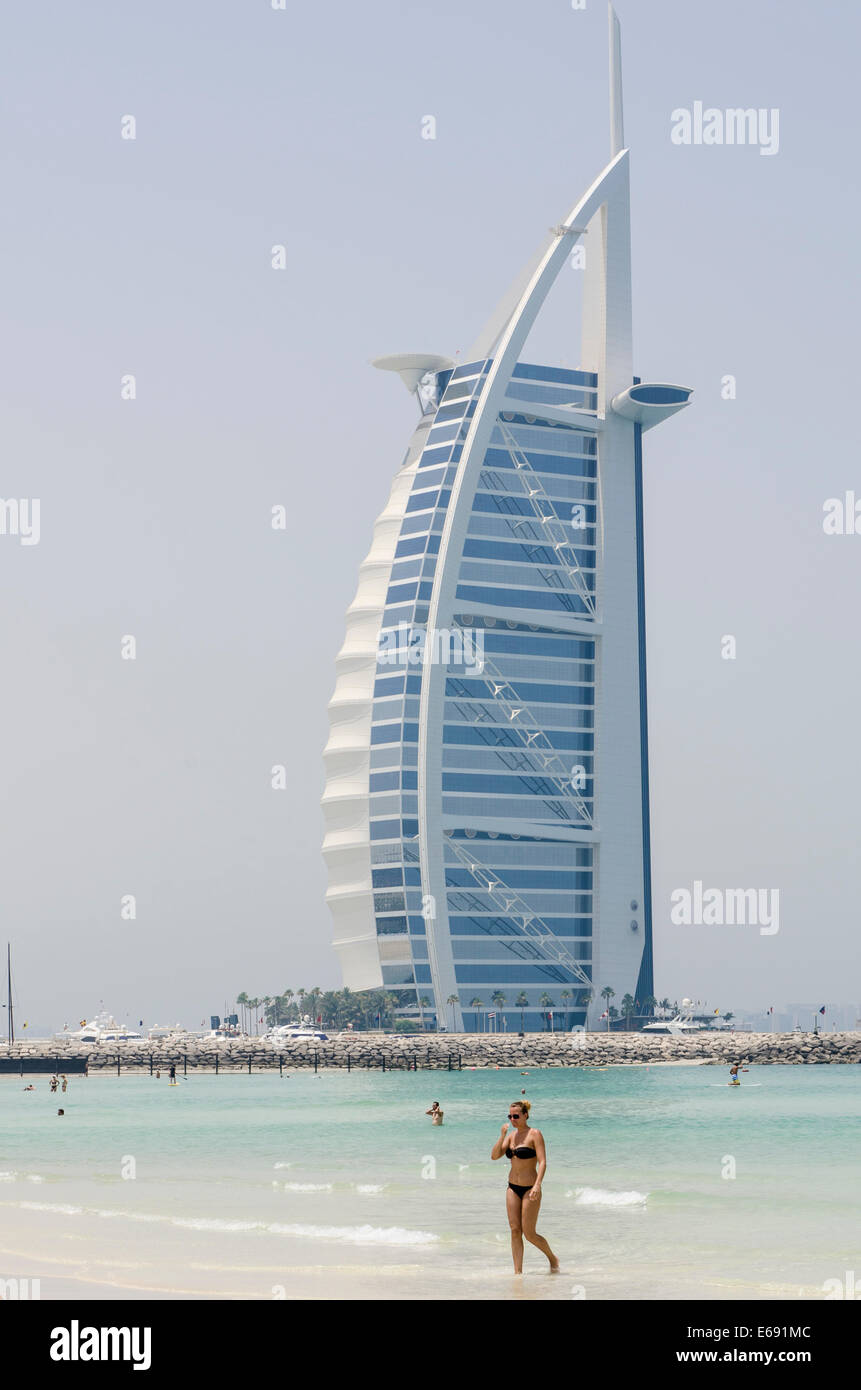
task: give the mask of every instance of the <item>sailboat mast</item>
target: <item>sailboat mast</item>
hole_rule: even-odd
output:
[[[8,1023],[9,1041],[10,1045],[14,1043],[15,1039],[14,1034],[14,1025],[11,980],[11,944],[7,942],[7,989]]]

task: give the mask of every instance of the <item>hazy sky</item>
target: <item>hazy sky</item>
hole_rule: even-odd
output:
[[[0,534],[3,732],[2,937],[12,938],[21,1017],[52,1029],[105,1005],[122,1018],[197,1023],[237,994],[341,985],[326,906],[319,803],[334,663],[361,560],[412,428],[416,407],[396,379],[369,368],[368,358],[390,351],[464,352],[510,281],[607,160],[606,6],[599,0],[575,11],[569,0],[379,0],[271,7],[271,0],[92,0],[80,6],[47,0],[7,12],[2,50],[3,498],[40,498],[40,543]],[[633,188],[635,359],[640,376],[694,386],[694,405],[645,439],[648,617],[656,990],[738,1010],[795,998],[856,999],[858,986],[860,536],[824,534],[823,503],[861,485],[856,443],[859,196],[856,93],[861,11],[842,0],[619,0]],[[670,924],[670,893],[693,884],[780,890],[780,932]],[[779,109],[779,151],[672,143],[672,111],[694,105]],[[572,269],[529,346],[531,360],[578,363],[577,277]],[[272,765],[287,766],[287,790],[270,789]],[[737,400],[721,399],[724,375],[737,377]],[[286,269],[271,269],[272,246],[286,245]],[[737,638],[736,660],[720,658],[725,634]],[[123,636],[136,637],[136,660],[121,659]],[[124,894],[136,895],[136,919],[121,917]],[[286,530],[269,525],[276,505],[287,507]],[[436,117],[436,140],[422,139],[424,116]],[[135,375],[136,399],[121,399],[125,375]],[[135,140],[121,138],[125,116],[135,117]]]

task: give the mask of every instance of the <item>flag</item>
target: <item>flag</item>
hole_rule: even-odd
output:
[[[773,1015],[774,1011],[773,1007],[770,1007],[767,1011],[767,1015]]]
[[[608,1011],[605,1011],[600,1017],[599,1021],[604,1019],[608,1017]]]
[[[715,1008],[714,1012],[716,1016],[719,1014],[719,1009],[717,1008]]]
[[[820,1015],[825,1015],[826,1011],[826,1006],[822,1006],[819,1010]]]

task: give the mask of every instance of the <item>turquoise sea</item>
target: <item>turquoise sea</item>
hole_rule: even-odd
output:
[[[367,1071],[182,1077],[172,1089],[165,1077],[73,1077],[67,1095],[50,1095],[47,1078],[33,1078],[34,1094],[15,1076],[0,1079],[0,1278],[39,1278],[42,1297],[424,1298],[507,1299],[824,1298],[824,1283],[861,1269],[861,1067],[768,1067],[751,1070],[738,1090],[726,1086],[726,1070],[709,1066],[652,1066],[637,1068],[389,1073]],[[549,1150],[540,1228],[560,1257],[563,1273],[553,1278],[541,1253],[527,1245],[524,1279],[513,1277],[504,1200],[508,1163],[488,1160],[509,1104],[525,1088]],[[440,1099],[446,1124],[433,1128],[423,1111]]]

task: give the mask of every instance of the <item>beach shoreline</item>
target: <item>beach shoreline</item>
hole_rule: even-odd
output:
[[[852,1266],[857,1215],[858,1074],[841,1065],[814,1074],[805,1066],[759,1069],[734,1089],[696,1057],[592,1068],[486,1067],[421,1077],[397,1071],[298,1070],[282,1081],[272,1069],[244,1077],[190,1071],[175,1087],[139,1071],[94,1070],[105,1084],[85,1085],[73,1075],[66,1095],[54,1096],[42,1074],[28,1096],[14,1074],[0,1081],[0,1219],[0,1277],[40,1282],[39,1299],[459,1301],[698,1298],[712,1300],[821,1297],[828,1281]],[[541,1226],[562,1261],[563,1280],[550,1279],[539,1251],[528,1250],[523,1284],[512,1279],[506,1209],[507,1174],[490,1153],[513,1096],[526,1089],[548,1146],[549,1164]],[[435,1095],[445,1110],[445,1125],[432,1127],[425,1111]],[[828,1169],[809,1163],[811,1147],[828,1149]],[[297,1126],[308,1142],[296,1145]]]

